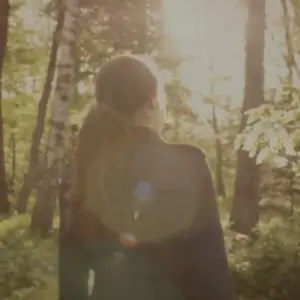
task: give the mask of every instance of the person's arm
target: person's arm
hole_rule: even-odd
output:
[[[224,244],[223,234],[221,226],[215,194],[210,170],[205,158],[199,160],[199,173],[202,175],[199,189],[201,206],[200,212],[198,216],[198,220],[199,224],[195,224],[195,229],[182,238],[189,238],[188,245],[192,248],[188,250],[192,259],[188,265],[184,279],[186,288],[187,300],[196,300],[200,299],[207,300],[231,300],[235,299],[233,288],[229,272],[226,252]]]
[[[85,249],[80,245],[71,242],[61,243],[59,249],[59,266],[58,270],[59,282],[59,300],[84,300],[88,299],[88,286],[89,266],[87,262],[88,254],[85,253]]]
[[[70,215],[71,211],[67,195],[69,188],[68,182],[63,181],[60,187],[59,204],[60,202],[60,240],[58,258],[59,300],[86,300],[88,297],[88,280],[89,270],[88,255],[82,244],[77,243],[69,237]]]
[[[180,273],[180,284],[186,300],[231,300],[235,299],[232,283],[229,273],[226,253],[223,236],[213,184],[210,171],[204,155],[197,149],[193,148],[191,153],[195,158],[196,175],[196,179],[199,183],[199,210],[194,225],[190,228],[178,234],[152,244],[154,248],[162,248],[173,249],[172,252],[176,252],[175,256],[177,260],[183,260],[180,268],[177,273]],[[151,242],[148,246],[151,246]]]

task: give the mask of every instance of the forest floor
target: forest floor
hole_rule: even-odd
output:
[[[0,299],[5,300],[41,300],[53,300],[57,299],[57,247],[56,238],[42,240],[28,232],[29,216],[16,216],[5,220],[0,220],[0,295]]]
[[[0,253],[0,299],[5,300],[58,300],[57,263],[57,246],[56,237],[45,240],[40,239],[28,232],[29,216],[16,216],[6,220],[0,220]]]
[[[235,235],[229,231],[225,231],[225,239],[229,251],[228,256],[231,270],[236,286],[237,293],[248,297],[238,299],[273,300],[298,300],[300,293],[298,279],[300,275],[300,261],[299,226],[298,222],[289,221],[285,218],[282,224],[282,218],[273,218],[264,222],[260,229],[260,236],[254,241],[236,240]],[[55,233],[51,239],[42,240],[28,231],[29,221],[29,215],[15,216],[0,221],[0,300],[56,300],[58,295],[57,276],[57,238]]]

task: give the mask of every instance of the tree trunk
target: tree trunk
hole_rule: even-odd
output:
[[[56,28],[53,35],[52,45],[50,55],[46,77],[43,92],[40,100],[38,106],[37,116],[35,128],[32,135],[32,142],[30,150],[29,165],[27,173],[24,177],[24,181],[18,196],[17,209],[19,213],[25,213],[27,209],[28,199],[31,193],[32,189],[41,176],[42,168],[39,155],[40,144],[41,140],[44,130],[46,114],[49,99],[52,87],[52,84],[54,76],[58,50],[59,40],[64,21],[64,17],[65,13],[64,9],[61,9],[58,14]]]
[[[48,171],[47,175],[43,178],[42,183],[38,188],[35,207],[32,216],[31,229],[36,230],[40,230],[43,237],[47,236],[52,228],[53,219],[56,205],[57,196],[65,154],[66,138],[65,126],[66,128],[69,112],[69,108],[71,101],[72,86],[74,74],[74,68],[76,45],[77,18],[79,10],[79,0],[65,0],[66,9],[65,18],[60,45],[60,51],[57,63],[57,78],[51,114],[50,133],[49,131],[47,146],[48,144],[46,163]]]
[[[8,0],[1,0],[0,3],[0,214],[4,214],[9,213],[10,207],[8,197],[8,191],[7,187],[5,170],[4,149],[3,124],[2,111],[2,79],[4,60],[5,53],[7,42],[8,30],[8,26],[9,8],[10,8]]]
[[[288,105],[292,105],[293,99],[293,94],[292,87],[294,84],[294,68],[299,76],[299,71],[295,57],[295,54],[293,44],[293,40],[291,34],[291,20],[288,9],[287,0],[281,0],[281,4],[283,12],[283,23],[285,31],[286,54],[284,55],[286,66],[288,70],[287,83],[289,87],[288,96]],[[288,185],[287,189],[290,196],[291,211],[291,215],[295,214],[294,213],[294,204],[295,200],[294,194],[295,193],[291,192],[294,180],[296,175],[293,169],[293,161],[288,159],[288,163],[287,167],[288,171],[287,177],[288,181]],[[290,129],[287,127],[287,133],[292,134]],[[296,119],[294,123],[297,123]]]
[[[216,179],[217,195],[224,198],[226,197],[226,196],[223,173],[223,151],[221,142],[220,137],[220,133],[219,129],[218,122],[215,110],[215,106],[213,103],[212,108],[212,120],[213,128],[215,133],[216,139],[215,143],[216,147]]]
[[[291,18],[289,15],[288,9],[287,0],[281,0],[281,4],[283,12],[283,23],[285,35],[286,53],[284,56],[285,61],[287,69],[288,69],[288,76],[287,80],[289,85],[292,86],[294,77],[293,74],[294,69],[296,69],[296,73],[298,68],[297,63],[295,57],[295,53],[293,45],[293,40],[291,32],[292,32],[291,27]],[[290,97],[288,98],[291,98],[291,94]]]
[[[139,0],[139,4],[135,6],[136,12],[134,18],[135,28],[137,28],[136,37],[137,35],[137,46],[133,49],[133,53],[138,54],[145,55],[143,54],[151,53],[154,49],[163,48],[164,36],[164,13],[163,0]],[[148,13],[153,13],[156,15],[155,26],[155,30],[151,31],[149,28],[149,19],[151,19]]]
[[[147,5],[146,0],[140,0],[139,3],[136,8],[136,14],[134,17],[135,25],[137,29],[137,44],[135,49],[133,49],[132,53],[135,54],[140,54],[142,55],[147,53],[148,36],[147,15]]]
[[[265,42],[264,38],[265,26],[265,0],[248,0],[248,18],[246,30],[246,46],[245,51],[246,55],[245,72],[245,80],[244,101],[242,110],[241,131],[245,127],[247,120],[245,113],[248,110],[257,107],[264,102],[264,48]],[[256,159],[249,157],[248,153],[240,149],[237,153],[235,192],[231,215],[232,228],[239,233],[250,234],[257,224],[259,220],[259,201],[260,193],[259,189],[260,183],[260,170],[256,163]]]
[[[71,125],[71,128],[68,152],[68,158],[65,162],[64,169],[62,176],[62,180],[60,186],[58,200],[59,198],[59,219],[60,217],[59,233],[60,241],[63,241],[65,234],[67,234],[71,214],[70,207],[70,199],[71,181],[72,175],[71,177],[72,168],[74,161],[77,141],[78,131],[78,125]]]
[[[9,146],[9,150],[11,153],[11,177],[8,182],[7,178],[7,186],[8,194],[14,195],[15,189],[14,190],[15,185],[16,171],[16,143],[15,134],[13,131],[11,134]]]

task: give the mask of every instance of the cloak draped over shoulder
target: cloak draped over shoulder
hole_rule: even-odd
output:
[[[116,242],[121,233],[128,232],[134,235],[139,242],[137,250],[145,255],[178,289],[183,296],[183,300],[234,300],[234,295],[231,280],[229,275],[226,254],[211,175],[205,156],[201,150],[189,145],[167,144],[155,134],[144,128],[139,128],[136,135],[136,143],[127,160],[122,184],[115,188],[114,169],[106,180],[110,202],[105,202],[97,192],[97,163],[93,164],[87,177],[85,207],[82,211],[78,212],[64,196],[68,186],[67,182],[63,183],[61,189],[61,235],[59,261],[59,280],[60,300],[88,300],[87,281],[89,270],[94,268],[95,263],[102,252],[89,245],[100,245],[106,242]]]

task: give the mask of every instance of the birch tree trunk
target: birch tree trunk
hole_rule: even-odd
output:
[[[79,0],[65,0],[65,18],[61,36],[61,40],[59,50],[59,56],[57,62],[57,75],[53,100],[52,101],[52,107],[50,123],[50,129],[48,137],[47,146],[46,166],[48,171],[46,176],[42,179],[42,184],[37,188],[36,203],[32,214],[31,229],[40,231],[43,237],[47,236],[52,228],[53,218],[56,206],[57,193],[60,181],[65,154],[66,144],[66,130],[72,93],[72,88],[74,72],[76,44],[77,18],[79,11]]]

